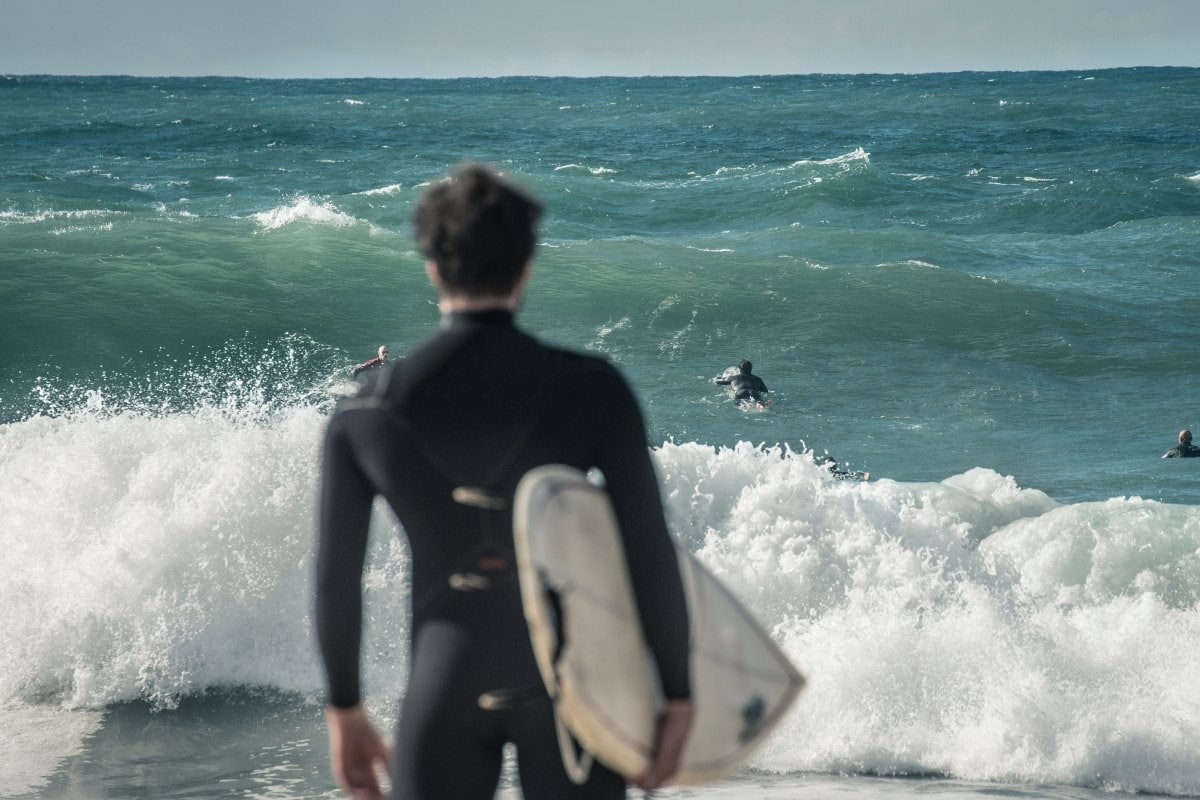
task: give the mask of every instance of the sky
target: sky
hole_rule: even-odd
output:
[[[509,75],[593,76],[952,72],[968,70],[1070,70],[1128,66],[1200,66],[1200,0],[586,0],[185,0],[0,0],[0,74],[296,77],[489,77]]]

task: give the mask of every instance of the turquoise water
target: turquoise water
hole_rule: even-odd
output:
[[[676,532],[755,609],[811,679],[810,690],[745,777],[693,796],[797,798],[841,793],[1010,793],[1073,797],[1112,791],[1200,795],[1200,515],[1196,463],[1158,458],[1182,427],[1197,428],[1196,289],[1200,273],[1200,69],[1131,69],[1082,72],[732,78],[269,81],[264,80],[0,77],[0,602],[0,709],[12,721],[0,739],[1,796],[65,797],[322,796],[329,791],[308,607],[317,445],[324,420],[354,365],[384,343],[400,354],[436,325],[436,309],[407,225],[421,189],[464,158],[491,162],[537,193],[549,207],[523,323],[549,340],[609,355],[638,387]],[[405,680],[406,551],[393,521],[377,517],[367,667],[377,712],[386,720]],[[768,414],[739,413],[710,379],[738,359],[751,358],[776,398]],[[833,482],[809,457],[827,452],[873,477],[866,483]]]

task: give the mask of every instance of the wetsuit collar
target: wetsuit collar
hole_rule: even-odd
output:
[[[462,324],[481,324],[508,327],[515,327],[514,313],[510,310],[505,308],[493,308],[473,311],[452,311],[442,315],[441,327],[446,328],[455,327]]]

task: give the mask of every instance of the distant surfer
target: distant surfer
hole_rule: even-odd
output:
[[[840,467],[836,459],[829,455],[825,455],[815,459],[815,462],[820,468],[828,470],[831,476],[838,480],[855,480],[864,481],[869,480],[870,476],[869,472],[847,470]]]
[[[1197,446],[1192,443],[1192,431],[1185,429],[1179,432],[1177,445],[1164,453],[1161,458],[1190,457],[1200,457],[1200,446]]]
[[[733,393],[733,399],[740,405],[753,404],[766,405],[764,398],[769,391],[764,381],[752,373],[752,363],[748,360],[743,360],[734,368],[730,368],[713,380],[718,385],[729,385]]]
[[[564,766],[553,706],[535,661],[515,568],[512,501],[519,480],[533,468],[553,462],[602,473],[617,518],[642,628],[666,702],[658,722],[657,746],[650,769],[632,781],[645,788],[659,787],[676,771],[693,716],[688,659],[689,617],[676,552],[667,526],[642,414],[626,381],[608,360],[547,345],[516,328],[514,316],[529,280],[541,205],[482,166],[467,165],[427,189],[414,214],[416,238],[438,296],[442,322],[435,334],[385,370],[370,370],[356,396],[342,400],[327,426],[322,457],[315,619],[327,686],[327,719],[333,773],[343,790],[362,800],[383,797],[377,771],[389,763],[393,798],[409,800],[483,800],[496,794],[508,743],[515,744],[520,784],[526,800],[607,800],[625,797],[625,778],[596,762],[582,785],[573,783]],[[367,716],[360,686],[364,564],[375,497],[386,499],[409,541],[411,594],[409,675],[391,753]]]
[[[377,357],[366,361],[354,368],[353,374],[356,378],[363,373],[372,370],[380,368],[388,363],[389,349],[386,345],[381,345],[378,350]]]

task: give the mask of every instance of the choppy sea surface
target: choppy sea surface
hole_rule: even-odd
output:
[[[522,325],[548,340],[609,356],[634,384],[645,409],[673,531],[745,600],[811,681],[768,746],[734,779],[663,795],[730,800],[1105,798],[1127,794],[1200,795],[1200,459],[1160,459],[1181,428],[1199,429],[1200,70],[1147,68],[1074,72],[715,78],[270,81],[266,80],[0,77],[0,798],[333,797],[321,717],[321,682],[310,619],[317,450],[324,424],[354,365],[386,342],[397,355],[432,331],[438,317],[408,225],[419,192],[463,159],[488,161],[539,195],[548,209]],[[370,707],[388,725],[407,673],[407,552],[399,526],[381,508],[374,518],[365,660]],[[767,413],[739,412],[711,377],[749,357],[775,400]],[[813,460],[828,453],[869,481],[837,480]],[[520,796],[509,768],[500,797]]]

